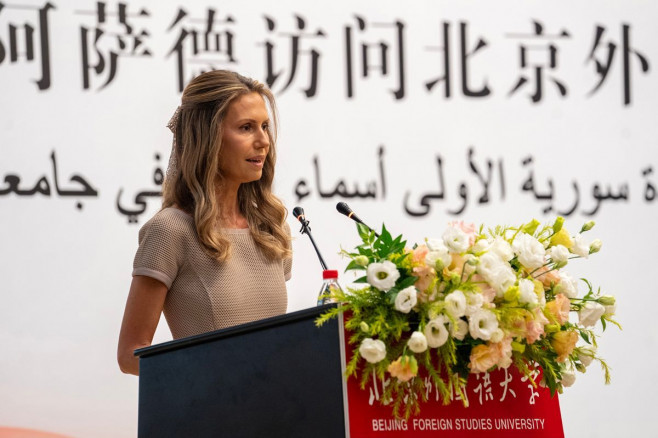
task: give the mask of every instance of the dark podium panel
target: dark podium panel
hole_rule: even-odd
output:
[[[339,323],[335,318],[318,329],[313,322],[328,306],[323,306],[141,349],[134,352],[140,359],[138,436],[142,438],[191,437],[197,438],[208,437],[346,437]]]

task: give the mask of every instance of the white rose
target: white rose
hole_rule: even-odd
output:
[[[395,299],[394,305],[395,309],[402,313],[409,313],[412,308],[417,304],[417,292],[415,286],[409,286],[398,293]]]
[[[553,262],[560,264],[566,263],[570,254],[568,249],[564,246],[558,244],[548,249],[547,253]]]
[[[490,340],[491,337],[498,328],[498,322],[495,314],[490,311],[483,309],[481,309],[469,317],[469,332],[474,339]]]
[[[407,343],[409,349],[415,353],[421,353],[427,350],[428,344],[427,340],[425,336],[422,332],[415,331],[411,336]]]
[[[464,252],[468,249],[469,245],[469,236],[460,229],[453,226],[449,226],[444,233],[442,237],[445,244],[451,252],[456,253],[460,253]]]
[[[519,282],[519,290],[520,294],[519,298],[519,302],[522,303],[535,305],[539,303],[538,297],[534,289],[534,284],[531,280],[525,279],[520,279]]]
[[[576,376],[574,368],[570,365],[567,368],[561,372],[561,381],[560,381],[563,387],[568,387],[572,386],[575,382],[576,378]]]
[[[382,360],[386,357],[386,347],[384,343],[380,340],[374,340],[371,338],[365,338],[362,342],[359,348],[359,352],[362,357],[367,361],[371,363],[376,363]]]
[[[387,260],[381,263],[371,263],[367,268],[367,280],[369,284],[378,289],[385,292],[394,287],[396,281],[400,275],[394,263]]]
[[[512,248],[508,242],[500,236],[496,236],[493,242],[491,247],[491,251],[500,257],[503,261],[508,262],[514,257],[514,254]]]
[[[425,263],[429,266],[439,270],[443,269],[444,267],[449,266],[452,260],[451,256],[447,248],[443,244],[442,249],[438,250],[430,250],[425,258]],[[437,263],[440,262],[440,265]]]
[[[536,238],[526,233],[520,233],[514,240],[512,247],[520,263],[527,268],[534,269],[541,267],[545,262],[545,248]]]
[[[449,294],[445,297],[445,301],[446,311],[450,313],[454,318],[459,318],[465,315],[466,307],[466,298],[464,294],[461,290],[456,290]]]
[[[578,313],[579,319],[579,323],[585,327],[590,327],[594,326],[599,319],[604,315],[605,311],[605,307],[597,302],[588,301],[582,309]]]
[[[456,325],[451,322],[448,323],[450,335],[454,338],[459,340],[463,340],[468,333],[468,323],[462,319],[458,319]]]
[[[469,316],[481,309],[484,302],[483,296],[479,293],[468,293],[466,296],[466,301],[465,316]]]
[[[578,358],[585,367],[588,367],[592,362],[596,353],[596,348],[591,345],[587,345],[580,348],[581,352],[578,354]]]
[[[581,257],[588,258],[590,250],[590,244],[586,242],[584,236],[581,234],[577,234],[574,239],[574,243],[571,248],[571,252]]]
[[[447,329],[445,325],[446,320],[444,315],[439,315],[428,322],[425,327],[424,332],[429,347],[433,348],[437,348],[442,346],[447,341],[449,334]]]
[[[514,285],[516,281],[516,276],[509,263],[502,260],[496,255],[492,253],[486,253],[480,257],[480,262],[477,267],[477,270],[484,278],[497,292],[497,296],[501,296],[509,287]]]
[[[492,244],[493,243],[486,239],[480,239],[473,245],[472,250],[475,253],[482,253],[486,251],[490,250]]]
[[[615,301],[615,303],[611,305],[607,305],[603,306],[605,307],[604,315],[613,316],[615,315],[617,305]]]
[[[447,248],[444,243],[442,239],[431,238],[429,239],[426,238],[426,244],[429,250],[432,251],[438,251],[447,250]]]
[[[560,293],[564,294],[567,298],[577,298],[578,294],[578,281],[572,278],[568,273],[560,271],[559,273],[560,281],[556,290]]]

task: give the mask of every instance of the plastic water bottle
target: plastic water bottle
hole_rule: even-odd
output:
[[[322,287],[318,296],[317,305],[319,306],[330,303],[337,302],[334,298],[334,291],[342,291],[342,289],[338,282],[338,270],[323,270],[323,282]]]

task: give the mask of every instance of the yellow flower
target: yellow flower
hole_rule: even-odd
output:
[[[573,245],[573,240],[566,229],[563,228],[551,237],[550,241],[551,247],[559,244],[564,246],[569,250]]]
[[[551,344],[553,348],[558,355],[557,361],[562,362],[566,361],[568,357],[573,351],[578,340],[578,333],[574,330],[569,330],[567,331],[561,331],[554,334],[552,339]]]
[[[418,369],[418,364],[416,359],[412,356],[405,356],[400,357],[394,361],[390,363],[387,369],[391,376],[396,377],[399,381],[406,382],[412,378],[417,375]]]

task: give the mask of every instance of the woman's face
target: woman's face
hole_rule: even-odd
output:
[[[225,183],[238,185],[244,183],[255,181],[261,179],[263,167],[269,150],[270,142],[268,134],[269,116],[265,102],[260,94],[254,92],[241,96],[231,103],[223,122],[222,146],[219,159],[219,167]]]

